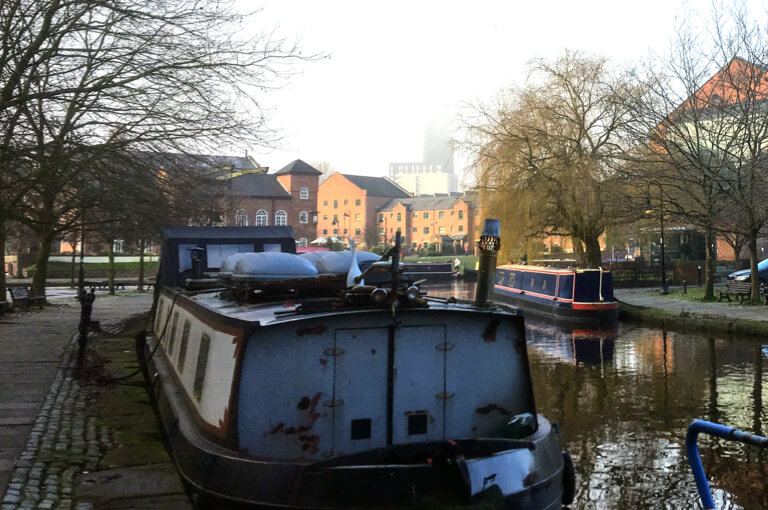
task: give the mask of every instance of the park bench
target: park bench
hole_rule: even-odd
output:
[[[30,294],[30,289],[27,287],[9,287],[9,291],[15,307],[20,303],[24,308],[28,309],[32,303],[36,303],[41,309],[45,301],[45,296],[34,296]]]
[[[730,303],[731,301],[730,295],[738,299],[740,304],[743,304],[744,302],[749,300],[751,293],[751,283],[747,281],[743,281],[729,280],[724,288],[717,289],[720,295],[717,302],[719,302],[725,297]],[[761,291],[761,295],[765,297],[765,304],[768,305],[768,288],[762,286]]]

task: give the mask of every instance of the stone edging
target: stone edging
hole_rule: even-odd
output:
[[[768,336],[768,322],[722,317],[701,316],[694,313],[689,313],[685,315],[675,315],[659,316],[660,309],[650,308],[628,304],[624,302],[619,302],[619,315],[620,319],[669,330],[684,332],[693,331],[707,333],[732,334],[747,336],[763,337]]]

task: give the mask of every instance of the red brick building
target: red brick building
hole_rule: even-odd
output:
[[[287,225],[292,227],[299,247],[306,246],[315,236],[317,220],[317,206],[319,179],[321,172],[301,160],[296,160],[274,173],[267,173],[267,168],[261,167],[243,168],[237,171],[227,170],[217,172],[213,177],[225,181],[225,191],[223,195],[224,224],[229,226],[268,225]]]
[[[379,242],[377,231],[377,209],[394,198],[408,199],[411,195],[388,178],[363,176],[335,173],[320,184],[318,194],[318,214],[317,237],[337,237],[342,238],[353,237],[358,245],[369,247]]]
[[[461,253],[473,251],[476,230],[478,210],[475,205],[476,199],[474,194],[451,193],[407,198],[394,198],[381,206],[377,211],[377,223],[380,242],[390,242],[399,230],[403,238],[403,245],[408,246],[415,250],[421,250],[434,243],[438,252]]]

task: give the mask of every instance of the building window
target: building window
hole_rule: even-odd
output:
[[[451,225],[450,230],[452,232],[454,232],[455,228],[453,225]]]
[[[400,212],[398,212],[397,215],[397,220],[398,222],[402,221],[402,216]]]
[[[358,206],[362,205],[361,204],[361,200],[360,199],[356,199],[355,201],[355,205]]]
[[[323,220],[328,220],[328,216],[327,215],[323,215]]]
[[[246,209],[238,209],[235,214],[235,226],[248,226],[248,215]]]
[[[423,233],[425,234],[429,234],[429,227],[424,227],[423,229]]]
[[[257,212],[255,216],[255,225],[258,226],[267,226],[268,224],[268,212],[262,209]]]
[[[361,235],[361,230],[360,228],[356,228],[355,231],[355,236],[358,237]]]
[[[284,210],[280,210],[275,213],[275,225],[278,226],[283,226],[287,225],[287,214]]]
[[[401,227],[397,227],[396,232],[400,233],[401,231]]]
[[[458,227],[458,231],[461,232],[463,231],[463,225],[459,225]]]
[[[299,223],[305,224],[309,222],[309,216],[307,211],[301,211],[299,215]]]
[[[458,218],[459,220],[463,219],[463,217],[464,215],[462,210],[458,211]]]
[[[300,189],[300,194],[299,198],[302,200],[308,200],[309,198],[309,191],[307,187],[303,187],[301,188]]]
[[[113,247],[112,245],[113,253],[123,253],[124,245],[124,240],[120,239],[117,239],[113,241]]]
[[[412,229],[413,233],[417,233],[418,231],[417,227],[413,227]]]
[[[313,215],[313,223],[317,223],[318,220],[318,216],[317,215]]]
[[[338,200],[334,200],[333,203],[333,208],[336,209],[338,208]]]
[[[305,237],[300,237],[298,241],[298,246],[302,248],[307,247],[308,245],[308,239]]]
[[[355,221],[361,221],[361,215],[362,214],[359,213],[355,214]]]
[[[327,235],[328,234],[328,230],[327,229],[323,229],[323,235]]]
[[[443,219],[445,216],[445,212],[443,211],[439,211],[438,216],[438,218]]]
[[[378,220],[380,224],[381,223],[384,222],[384,215],[385,214],[381,213],[380,212]]]
[[[426,219],[430,218],[429,217],[429,212],[424,212],[423,214],[423,218]]]
[[[385,235],[385,229],[383,228],[379,228],[379,235],[381,236]]]
[[[451,217],[452,216],[454,216],[454,212],[452,209],[450,212]]]
[[[334,235],[338,235],[338,229],[334,228],[336,229],[333,229],[333,233]]]
[[[417,218],[419,216],[418,213],[419,212],[414,212],[413,215],[414,218]]]
[[[334,214],[332,224],[334,224],[334,225],[339,223],[338,216],[339,215]]]
[[[193,388],[193,394],[196,399],[200,401],[205,380],[210,342],[210,335],[203,333],[201,337]]]
[[[348,204],[348,200],[346,199],[344,199],[343,204],[346,205]]]
[[[345,237],[348,233],[348,229],[344,228],[346,229],[343,229],[343,235],[345,235]]]
[[[328,201],[326,200],[324,200],[323,203],[324,206],[328,206]]]

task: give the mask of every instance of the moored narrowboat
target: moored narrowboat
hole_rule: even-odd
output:
[[[611,272],[600,269],[562,269],[523,265],[505,265],[497,267],[494,289],[494,299],[520,307],[528,314],[564,323],[609,324],[618,321],[618,307],[613,295]]]
[[[213,503],[296,508],[410,508],[434,501],[453,505],[495,500],[508,508],[557,509],[573,496],[573,471],[569,456],[561,452],[558,428],[536,412],[528,364],[523,317],[514,309],[503,305],[431,298],[400,276],[399,247],[394,246],[373,269],[385,269],[391,277],[388,285],[366,286],[353,252],[345,289],[327,285],[312,262],[290,253],[233,253],[221,266],[232,271],[212,283],[210,264],[202,278],[181,279],[170,265],[162,273],[170,284],[158,280],[153,324],[140,353],[178,469],[192,490]],[[184,260],[188,244],[166,236],[162,257]],[[197,259],[206,260],[207,242],[192,248]],[[264,275],[281,274],[282,284]]]

